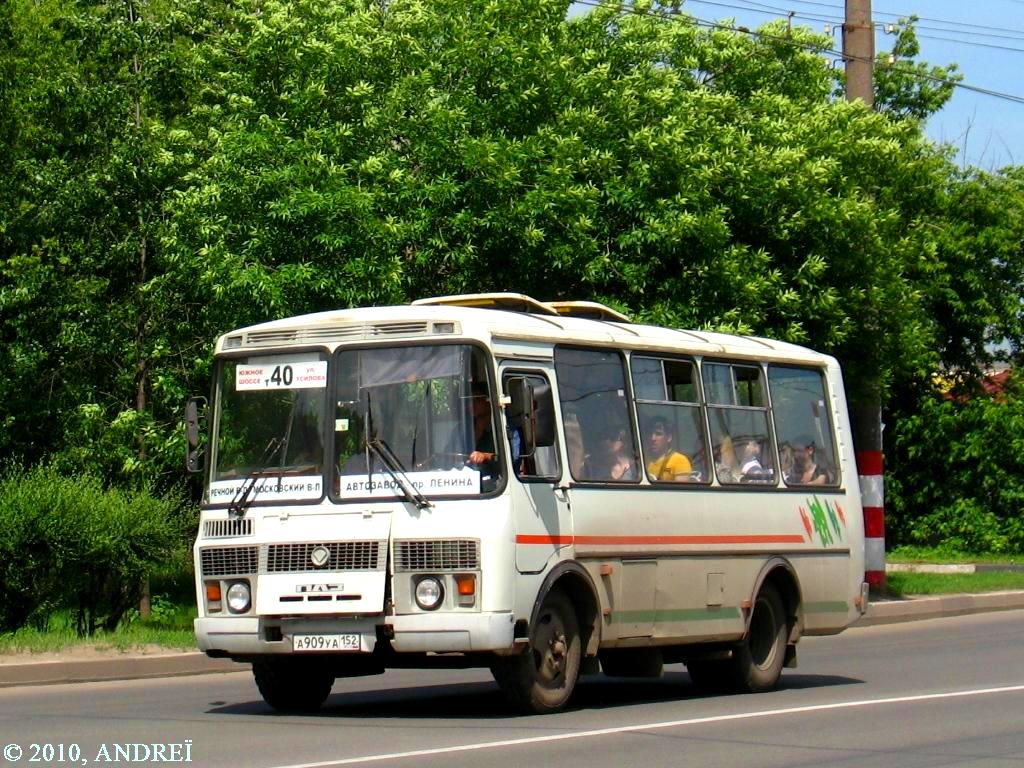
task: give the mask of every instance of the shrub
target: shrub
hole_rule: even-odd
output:
[[[888,537],[891,543],[920,545],[955,550],[998,553],[1024,551],[1024,393],[1019,382],[1012,381],[1004,396],[996,398],[984,395],[955,399],[933,395],[923,398],[916,413],[898,418],[887,438],[886,498]]]
[[[193,529],[194,511],[175,494],[154,495],[147,489],[133,491],[105,488],[97,478],[87,475],[68,477],[45,465],[28,471],[10,469],[0,480],[0,591],[6,596],[0,609],[0,631],[11,631],[30,622],[42,623],[58,607],[73,610],[79,635],[93,635],[98,628],[113,630],[140,597],[143,581],[162,564],[183,555]]]

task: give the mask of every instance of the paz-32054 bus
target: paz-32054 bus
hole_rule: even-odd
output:
[[[190,466],[206,473],[200,528],[194,550],[199,611],[195,626],[199,647],[210,655],[250,662],[263,699],[279,711],[310,710],[323,704],[338,677],[376,674],[395,667],[489,667],[507,699],[524,711],[549,712],[564,707],[581,672],[656,677],[665,664],[684,663],[695,685],[755,692],[774,687],[784,666],[793,666],[800,637],[838,633],[866,611],[862,516],[850,427],[839,366],[833,358],[775,340],[645,326],[589,301],[544,303],[509,293],[422,299],[408,306],[339,310],[270,322],[227,333],[218,340],[206,453],[200,458],[197,398],[187,408]]]

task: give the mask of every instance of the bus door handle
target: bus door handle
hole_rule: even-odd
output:
[[[553,487],[554,494],[557,500],[561,502],[568,502],[568,496],[569,486],[560,485]]]

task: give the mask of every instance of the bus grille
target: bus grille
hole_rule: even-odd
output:
[[[266,545],[266,560],[265,573],[291,573],[324,570],[334,571],[381,570],[386,551],[386,541],[355,541],[353,542],[331,542],[327,543],[311,542]],[[315,565],[312,558],[313,551],[321,547],[326,549],[330,556],[322,565]]]
[[[251,536],[253,533],[253,522],[252,518],[239,518],[233,519],[208,520],[204,522],[204,538],[224,538],[244,536]]]
[[[478,540],[431,540],[427,541],[396,541],[395,567],[397,571],[441,571],[478,570],[480,561],[480,545]]]
[[[211,547],[201,549],[201,572],[204,577],[255,574],[258,570],[258,548],[253,545],[243,547]]]

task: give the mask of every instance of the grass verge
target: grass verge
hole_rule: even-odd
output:
[[[194,604],[174,604],[162,599],[154,599],[152,617],[144,621],[134,614],[114,632],[99,632],[92,637],[79,637],[75,631],[73,614],[65,611],[54,613],[42,627],[23,627],[15,632],[0,636],[0,654],[34,653],[38,654],[93,649],[98,651],[117,650],[127,652],[135,649],[155,647],[170,650],[196,650],[192,623],[197,613]]]
[[[905,547],[896,548],[886,554],[886,561],[893,563],[928,563],[951,564],[962,563],[991,564],[1002,563],[1016,565],[1024,564],[1024,554],[995,554],[987,553],[981,554],[950,551],[939,548]]]
[[[935,573],[889,572],[886,578],[888,595],[894,597],[903,597],[915,595],[932,595],[966,593],[977,593],[1012,590],[1024,590],[1024,572],[990,572],[955,574]]]

